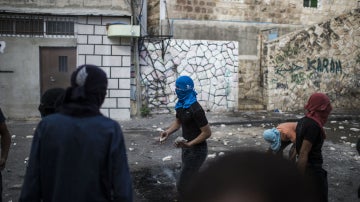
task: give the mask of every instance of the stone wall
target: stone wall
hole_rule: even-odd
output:
[[[334,108],[345,109],[359,108],[360,102],[360,29],[360,9],[355,9],[349,13],[341,15],[333,19],[310,27],[304,30],[279,38],[279,39],[265,44],[264,50],[266,57],[264,61],[265,81],[267,104],[267,109],[279,109],[288,111],[302,109],[309,96],[314,92],[323,92],[329,95],[333,104]]]
[[[309,8],[303,6],[303,1],[295,0],[214,0],[195,0],[191,1],[187,0],[166,0],[168,12],[168,18],[173,19],[184,19],[207,20],[226,20],[262,22],[269,22],[283,24],[314,24],[328,19],[332,16],[336,16],[357,7],[357,1],[353,0],[318,0],[318,8]]]
[[[238,46],[237,42],[229,41],[211,41],[189,40],[165,40],[162,48],[161,42],[146,43],[142,52],[140,58],[144,105],[150,108],[154,111],[173,111],[177,99],[175,93],[175,80],[182,75],[189,75],[194,81],[196,90],[198,94],[197,98],[205,110],[214,111],[228,111],[237,109],[238,85]]]

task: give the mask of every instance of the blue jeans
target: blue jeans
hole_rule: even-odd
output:
[[[182,196],[187,186],[188,182],[192,178],[195,173],[196,175],[205,160],[208,152],[206,143],[205,145],[201,145],[190,148],[183,148],[182,151],[182,166],[179,178],[177,183],[177,187],[178,193],[180,197]]]

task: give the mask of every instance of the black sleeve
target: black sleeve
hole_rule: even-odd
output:
[[[206,126],[208,123],[208,121],[205,114],[205,112],[201,107],[195,111],[193,115],[195,121],[199,128]]]

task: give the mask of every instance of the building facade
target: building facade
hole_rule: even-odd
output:
[[[130,119],[130,92],[131,50],[131,37],[108,37],[107,32],[108,24],[117,23],[131,24],[131,6],[127,0],[106,0],[102,1],[84,0],[63,0],[51,1],[47,0],[29,1],[24,0],[10,1],[0,1],[0,42],[1,46],[0,61],[0,106],[9,118],[18,119],[26,119],[39,116],[38,107],[41,95],[45,90],[54,87],[69,87],[71,73],[78,66],[84,64],[93,64],[102,68],[107,74],[109,82],[107,96],[101,110],[104,115],[117,120]]]
[[[305,31],[312,27],[354,12],[360,5],[359,0],[301,0],[266,0],[262,1],[244,0],[196,0],[192,1],[184,0],[148,0],[148,31],[150,35],[158,36],[171,35],[173,40],[188,40],[233,41],[238,42],[238,106],[238,110],[270,109],[281,109],[280,104],[275,105],[278,93],[274,93],[273,86],[269,86],[269,80],[279,79],[269,71],[269,61],[261,58],[271,58],[274,52],[268,51],[274,48],[266,48],[270,43],[274,46],[274,44],[280,43],[279,39],[293,33]],[[295,106],[293,110],[302,109],[301,105],[304,101],[286,99],[287,106]],[[329,47],[328,55],[322,54],[322,58],[335,58],[332,54],[337,48]],[[356,37],[353,33],[354,29],[348,33],[341,31],[341,35],[350,38]],[[328,88],[308,88],[314,91],[322,91],[333,94]],[[356,48],[356,43],[353,39],[341,43],[353,43],[348,45]],[[310,95],[310,90],[303,93],[301,98],[305,99]],[[336,56],[337,60],[346,61],[351,58]],[[351,64],[348,69],[358,69],[357,65]],[[345,108],[351,108],[349,104],[338,105]],[[355,56],[350,59],[356,62],[356,49]],[[290,107],[284,107],[283,110],[290,110]],[[346,28],[350,25],[342,25]],[[304,59],[298,57],[299,61]],[[351,23],[358,23],[356,20]],[[325,36],[325,32],[320,38]]]

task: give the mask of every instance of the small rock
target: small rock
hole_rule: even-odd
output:
[[[27,135],[26,138],[29,139],[33,138],[33,135]]]
[[[211,159],[215,158],[216,156],[216,154],[209,154],[207,157]]]
[[[162,157],[162,161],[168,161],[172,159],[172,156],[170,155],[168,156],[167,156],[163,158]]]
[[[343,140],[347,139],[347,137],[346,136],[342,136],[342,137],[339,138]]]
[[[14,139],[16,136],[17,135],[13,135],[10,137]]]
[[[230,136],[232,136],[234,134],[230,132],[230,133],[227,134]]]
[[[332,121],[329,123],[337,123],[337,121]]]
[[[339,129],[344,129],[344,126],[339,126]]]
[[[256,142],[255,145],[260,146],[261,144],[261,142]]]
[[[129,150],[129,151],[133,151],[135,149],[130,147]]]
[[[161,128],[157,128],[156,131],[163,132],[161,131],[165,131]]]
[[[333,151],[337,150],[333,147],[330,147],[331,152],[332,151]]]
[[[351,131],[358,132],[360,131],[360,129],[356,128],[350,128]]]
[[[354,144],[353,142],[351,145],[352,148],[355,148],[356,146],[355,142]]]
[[[223,152],[219,152],[218,156],[222,156],[226,154]]]
[[[225,124],[221,124],[221,127],[226,127],[226,125]]]

